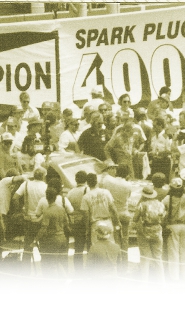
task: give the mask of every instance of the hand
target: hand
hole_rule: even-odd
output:
[[[117,231],[120,230],[120,226],[118,225],[116,226],[115,227],[116,232]]]

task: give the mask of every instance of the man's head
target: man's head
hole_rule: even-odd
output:
[[[95,133],[99,133],[102,129],[103,123],[104,125],[103,115],[101,114],[97,111],[93,113],[92,113],[90,122],[93,130]]]
[[[122,107],[120,108],[124,111],[128,110],[129,106],[130,108],[131,103],[129,94],[125,93],[126,94],[123,94],[119,97],[118,102],[118,104]]]
[[[134,131],[133,128],[133,121],[130,121],[128,120],[121,129],[122,135],[129,138],[129,137],[133,136]]]
[[[170,97],[171,91],[172,90],[168,87],[166,86],[163,86],[159,91],[159,96],[160,96],[165,93],[166,95],[167,93]]]
[[[51,107],[52,105],[51,109],[52,111],[56,116],[58,120],[61,118],[61,107],[59,102],[51,102]]]
[[[87,176],[87,183],[90,188],[95,188],[95,187],[97,184],[97,175],[93,173],[89,173]]]
[[[158,188],[162,188],[164,185],[166,181],[166,177],[164,173],[158,172],[156,173],[152,176],[152,182],[154,186],[154,187]]]
[[[27,127],[30,133],[31,132],[35,134],[40,132],[42,127],[43,121],[44,120],[40,119],[34,117],[30,119],[29,122],[28,126]]]
[[[22,118],[24,114],[24,110],[23,110],[22,106],[16,106],[12,113],[12,116],[16,118],[18,121]]]
[[[185,110],[181,111],[179,114],[179,118],[180,128],[183,128],[184,130],[185,126]]]
[[[57,178],[53,178],[49,180],[48,184],[48,188],[51,187],[49,188],[54,188],[56,191],[58,196],[61,192],[62,186],[63,186],[62,183],[61,179]]]
[[[85,171],[80,171],[75,174],[75,179],[77,184],[85,184],[87,180],[87,175]]]
[[[45,178],[47,173],[46,169],[42,167],[39,167],[35,169],[34,172],[34,178],[35,180],[44,181]]]
[[[129,174],[129,168],[127,164],[120,164],[116,169],[116,177],[127,178]]]
[[[22,92],[19,97],[20,98],[20,102],[23,109],[25,111],[27,110],[29,106],[30,100],[29,94],[26,92]]]
[[[79,126],[79,120],[76,118],[70,118],[67,123],[67,129],[68,129],[73,133],[74,133],[78,130]]]
[[[42,103],[41,111],[42,111],[43,118],[46,119],[46,117],[49,111],[50,112],[52,109],[52,103],[48,101],[46,101]]]
[[[84,107],[84,114],[83,112],[84,120],[85,118],[88,123],[89,123],[91,118],[91,116],[94,111],[94,107],[92,105],[88,105]]]
[[[50,187],[48,187],[46,191],[46,198],[49,204],[51,204],[55,202],[57,196],[57,192],[54,188]]]
[[[9,116],[7,120],[7,131],[10,132],[14,137],[16,133],[16,132],[18,129],[18,122],[16,118],[12,116]]]
[[[158,117],[154,119],[153,124],[153,128],[156,133],[160,133],[163,129],[164,131],[165,126],[165,122],[163,118],[159,117]]]
[[[11,133],[7,132],[6,132],[2,134],[1,137],[1,141],[3,150],[7,152],[7,153],[10,152],[10,149],[13,142],[13,137]]]
[[[107,113],[107,109],[108,111],[107,106],[104,102],[103,104],[100,104],[98,108],[98,110],[104,117]]]
[[[117,126],[117,122],[116,115],[113,113],[108,113],[108,115],[106,115],[105,124],[107,129],[112,130]]]
[[[159,95],[159,100],[160,108],[165,109],[167,109],[169,106],[170,98],[168,94],[164,93],[160,96]]]

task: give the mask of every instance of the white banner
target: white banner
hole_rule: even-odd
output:
[[[157,97],[160,88],[165,85],[170,86],[172,91],[171,97],[174,107],[178,108],[182,107],[182,99],[185,87],[185,7],[114,15],[98,16],[90,18],[78,18],[47,21],[7,24],[0,24],[0,83],[1,103],[8,104],[18,104],[21,91],[27,90],[31,98],[31,105],[41,107],[43,101],[60,101],[63,110],[74,102],[81,107],[90,97],[91,88],[96,85],[102,85],[105,96],[112,103],[116,103],[120,95],[124,93],[130,94],[133,105],[139,103],[146,106],[153,99]]]

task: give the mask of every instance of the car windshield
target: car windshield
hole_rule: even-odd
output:
[[[70,163],[64,164],[60,164],[59,167],[63,170],[63,174],[64,172],[66,177],[74,186],[76,185],[75,178],[75,174],[79,171],[85,171],[88,175],[88,173],[92,173],[101,174],[102,171],[104,167],[104,164],[101,162],[95,159],[82,159],[84,160],[77,161]]]

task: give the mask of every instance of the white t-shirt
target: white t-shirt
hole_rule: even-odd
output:
[[[0,182],[0,213],[6,215],[8,213],[10,205],[11,195],[11,189],[13,177],[4,177]]]
[[[70,150],[76,151],[75,150],[75,145],[76,145],[80,135],[80,132],[71,133],[69,130],[65,130],[61,135],[59,141],[59,150],[62,151],[68,148]]]
[[[36,209],[36,214],[37,216],[41,216],[45,211],[48,207],[49,206],[46,197],[42,197],[39,201]],[[65,202],[66,212],[69,214],[73,213],[74,210],[73,207],[68,199],[69,198],[63,197],[65,198]],[[55,202],[57,206],[63,207],[63,202],[62,197],[61,195],[57,195]]]
[[[102,174],[99,185],[100,184],[102,186],[99,186],[108,189],[112,195],[114,199],[114,202],[118,212],[119,213],[123,212],[128,211],[128,201],[131,194],[131,184],[123,178],[119,177],[115,177],[111,176],[108,174]]]
[[[28,199],[28,210],[27,214],[32,217],[34,218],[37,216],[35,215],[37,206],[40,199],[45,196],[45,192],[47,188],[47,184],[45,182],[37,180],[32,180],[34,181],[28,181],[21,184],[21,185],[16,192],[17,194],[21,196],[25,195],[26,188],[25,190],[26,182],[27,184],[27,189],[28,195],[27,193]]]
[[[95,222],[95,221],[111,217],[110,212],[110,207],[113,203],[114,201],[112,196],[110,192],[106,189],[101,188],[97,187],[97,188],[91,190],[83,196],[81,205],[80,209],[84,211],[89,211],[91,218],[90,217],[91,222]]]

